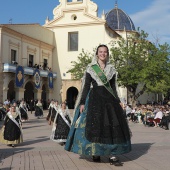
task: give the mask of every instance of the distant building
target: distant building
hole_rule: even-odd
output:
[[[115,5],[115,7],[107,13],[103,13],[101,17],[98,17],[98,5],[90,0],[59,0],[60,4],[54,8],[53,12],[54,18],[51,20],[47,17],[43,26],[36,24],[10,24],[0,25],[0,66],[2,71],[0,74],[0,92],[1,90],[0,100],[3,101],[8,97],[11,101],[14,97],[17,100],[24,98],[30,100],[31,98],[38,99],[42,98],[43,100],[54,99],[61,101],[67,100],[68,107],[72,109],[81,86],[81,82],[73,80],[71,74],[66,72],[71,68],[71,61],[76,60],[77,56],[81,53],[83,48],[86,51],[93,52],[93,49],[100,44],[108,44],[111,42],[117,41],[119,37],[125,37],[131,34],[136,34],[135,27],[129,16]],[[22,66],[24,71],[24,81],[22,87],[16,87],[16,72],[17,66]],[[38,64],[40,73],[39,77],[40,81],[40,85],[37,89],[35,86],[36,76],[34,76],[34,71]],[[127,92],[125,88],[120,88],[120,94],[122,98],[127,98]],[[53,87],[49,88],[49,79],[53,81]],[[47,74],[52,73],[53,76],[49,78]]]

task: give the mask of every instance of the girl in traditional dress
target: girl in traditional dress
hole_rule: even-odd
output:
[[[50,136],[51,140],[52,140],[56,142],[61,144],[61,145],[65,144],[70,129],[71,123],[71,119],[73,118],[71,118],[69,110],[67,108],[65,103],[63,102],[61,106],[61,108],[57,109],[56,112],[57,112],[54,120],[52,131],[51,138]]]
[[[26,106],[26,103],[23,101],[21,101],[19,108],[19,110],[21,114],[21,121],[23,122],[28,120],[28,110]]]
[[[42,118],[43,116],[43,106],[41,102],[41,100],[38,100],[37,104],[35,106],[35,118],[36,116],[39,120],[41,116]]]
[[[84,77],[82,81],[82,91],[79,92],[79,96],[77,100],[75,108],[73,121],[67,140],[65,148],[66,150],[83,155],[88,155],[92,156],[94,162],[100,162],[100,156],[104,156],[108,155],[110,164],[114,164],[116,166],[122,166],[123,164],[121,163],[116,155],[127,153],[131,151],[131,146],[130,133],[129,128],[124,115],[120,100],[117,94],[116,85],[116,71],[113,65],[109,64],[109,51],[107,45],[100,45],[97,49],[96,54],[91,63],[87,67]]]
[[[50,120],[51,122],[51,124],[53,124],[56,114],[57,113],[55,108],[59,109],[60,107],[58,103],[58,101],[56,101],[53,108],[52,108]]]
[[[47,116],[46,119],[48,122],[50,126],[51,124],[51,116],[54,105],[55,102],[52,100],[48,108],[49,111]]]
[[[19,114],[20,118],[21,121],[21,115],[20,110],[16,102],[14,102],[13,105],[15,107],[15,111]]]
[[[6,144],[13,147],[16,145],[14,144],[18,144],[22,142],[23,142],[22,132],[21,121],[20,117],[19,112],[16,112],[15,107],[16,106],[11,106],[10,110],[7,114],[5,118],[4,124],[2,128],[3,130],[1,131],[0,138],[0,142],[4,144]]]

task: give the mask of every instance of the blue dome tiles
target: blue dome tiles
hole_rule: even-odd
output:
[[[135,27],[131,19],[125,12],[120,9],[116,8],[113,9],[106,14],[106,21],[109,27],[113,30],[120,30],[135,31]]]

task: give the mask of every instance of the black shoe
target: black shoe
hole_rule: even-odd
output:
[[[65,144],[65,142],[58,143],[62,146],[66,145]]]
[[[7,146],[12,146],[12,144],[8,144]]]
[[[92,156],[93,162],[100,162],[101,160],[100,161],[100,156],[93,156],[93,158]]]
[[[109,158],[110,165],[121,166],[123,166],[123,163],[120,162],[118,158],[114,158],[114,159]]]

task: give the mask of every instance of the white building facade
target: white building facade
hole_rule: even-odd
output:
[[[54,48],[53,43],[53,32],[50,31],[36,24],[24,25],[0,25],[0,65],[2,71],[0,75],[0,82],[1,80],[0,86],[1,94],[0,98],[1,102],[8,98],[8,99],[13,100],[13,99],[18,100],[24,99],[28,100],[35,99],[40,99],[43,97],[47,98],[51,98],[53,89],[48,89],[48,73],[49,71],[45,68],[39,68],[40,74],[40,88],[36,89],[34,85],[35,83],[33,74],[34,74],[35,67],[33,66],[37,65],[38,67],[42,66],[47,62],[50,67],[52,67],[53,51]],[[22,66],[25,73],[21,76],[25,79],[21,87],[16,87],[16,76],[17,78],[16,69],[18,66]],[[54,72],[54,81],[57,76]],[[43,37],[44,33],[48,36]]]
[[[45,24],[42,26],[35,24],[19,24],[0,25],[0,40],[1,44],[0,49],[0,64],[2,72],[0,74],[0,88],[1,92],[0,100],[3,101],[7,98],[19,100],[23,98],[28,99],[34,98],[35,99],[39,99],[43,98],[44,100],[55,99],[61,102],[67,100],[70,108],[73,108],[77,96],[81,86],[81,82],[73,80],[71,76],[72,75],[66,72],[71,68],[71,61],[76,61],[78,55],[84,50],[93,53],[93,49],[97,47],[100,44],[105,44],[109,46],[109,42],[116,42],[120,36],[124,37],[128,34],[136,34],[132,21],[126,16],[131,27],[130,30],[126,29],[126,25],[124,25],[124,29],[115,29],[110,25],[109,16],[114,18],[114,10],[118,10],[124,14],[125,13],[116,7],[107,14],[103,13],[101,17],[98,17],[98,8],[97,4],[90,0],[59,0],[59,5],[54,8],[53,13],[54,16],[52,20],[46,19]],[[24,82],[22,87],[17,88],[15,84],[15,71],[17,66],[11,62],[15,61],[24,68]],[[35,88],[34,85],[35,81],[33,73],[35,68],[32,68],[35,64],[47,67],[49,69],[40,69],[40,85],[39,89]],[[49,88],[48,81],[48,74],[50,71],[53,75],[53,88]],[[120,98],[127,98],[127,93],[126,89],[120,88]]]

